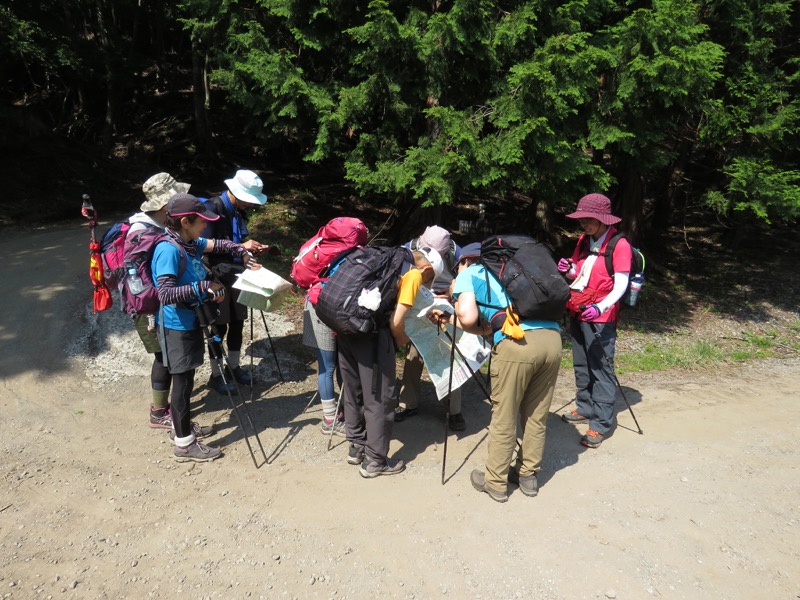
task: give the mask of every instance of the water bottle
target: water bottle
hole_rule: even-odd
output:
[[[141,278],[138,274],[135,267],[129,263],[126,265],[128,274],[127,279],[127,285],[131,294],[136,295],[140,294],[145,289]]]
[[[638,298],[639,293],[644,285],[644,277],[643,273],[637,273],[631,278],[627,304],[632,307],[636,305]]]

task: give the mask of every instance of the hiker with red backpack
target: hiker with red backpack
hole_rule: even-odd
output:
[[[266,205],[267,197],[263,192],[263,182],[257,174],[249,170],[240,170],[230,179],[224,180],[228,190],[206,201],[210,212],[220,218],[209,223],[202,236],[211,239],[225,239],[243,245],[245,249],[255,255],[277,249],[248,238],[247,213],[251,208]],[[239,291],[232,287],[236,280],[236,276],[246,269],[238,257],[212,255],[208,257],[208,264],[213,274],[225,287],[225,296],[219,307],[220,315],[212,329],[216,336],[226,341],[228,362],[232,377],[239,383],[246,385],[253,384],[253,375],[243,370],[240,364],[241,350],[243,339],[244,322],[247,316],[247,307],[237,302]],[[227,383],[215,361],[211,361],[212,374],[207,386],[221,394],[237,394],[238,390],[233,382]]]
[[[205,204],[191,194],[181,193],[171,197],[168,203],[165,236],[155,247],[151,264],[151,268],[161,306],[158,317],[160,343],[165,363],[171,377],[171,412],[175,446],[174,453],[176,460],[201,462],[214,460],[220,456],[220,450],[201,444],[198,439],[214,434],[214,427],[204,427],[190,420],[190,399],[194,383],[195,369],[204,362],[204,337],[194,308],[209,302],[222,303],[226,291],[223,283],[208,280],[206,268],[201,259],[205,253],[224,254],[242,259],[246,268],[260,268],[254,257],[243,245],[220,239],[208,239],[200,236],[207,224],[220,218],[209,210]]]
[[[337,411],[337,402],[334,390],[334,377],[337,365],[337,352],[336,339],[333,330],[322,322],[317,315],[312,299],[317,297],[332,268],[350,252],[367,244],[367,227],[360,219],[349,217],[337,217],[326,223],[316,234],[302,245],[292,264],[291,277],[299,287],[307,290],[303,316],[303,344],[315,351],[318,364],[318,391],[323,411],[321,432],[326,435],[334,434],[345,437],[344,414]]]
[[[559,259],[558,270],[572,281],[570,297],[567,306],[570,316],[570,326],[576,389],[576,409],[562,415],[562,420],[571,424],[588,423],[588,430],[580,439],[581,445],[597,449],[616,425],[615,411],[616,387],[613,364],[620,300],[628,289],[633,253],[631,245],[625,237],[618,237],[618,232],[614,225],[622,220],[611,213],[611,200],[598,192],[580,198],[576,211],[566,217],[578,220],[583,232],[570,259]],[[614,250],[609,250],[614,239]],[[608,269],[610,263],[613,274]]]
[[[133,314],[132,318],[135,328],[146,351],[154,356],[150,376],[152,400],[150,406],[149,427],[172,429],[172,422],[169,407],[169,396],[171,377],[163,362],[163,357],[154,326],[153,315],[141,314]],[[129,218],[130,227],[126,233],[127,237],[150,228],[163,231],[166,215],[167,202],[172,195],[188,192],[190,184],[178,182],[170,174],[163,172],[152,176],[143,184],[142,190],[147,200],[140,205],[140,211]]]

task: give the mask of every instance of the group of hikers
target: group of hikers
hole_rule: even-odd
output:
[[[356,465],[364,479],[403,472],[404,461],[388,457],[393,424],[418,414],[423,359],[406,333],[406,320],[419,317],[411,310],[423,286],[452,305],[452,310],[432,310],[427,317],[441,327],[457,328],[484,337],[492,346],[490,363],[491,413],[485,469],[471,471],[471,485],[500,503],[507,501],[509,484],[515,484],[526,496],[538,495],[537,473],[542,465],[547,419],[559,369],[562,349],[559,318],[532,318],[520,313],[498,274],[486,266],[480,241],[459,247],[446,229],[434,224],[400,248],[369,247],[366,229],[357,219],[341,219],[342,223],[354,222],[354,247],[332,261],[308,288],[303,317],[303,343],[314,350],[318,364],[318,391],[322,407],[322,433],[346,437],[348,444],[347,464]],[[261,178],[250,170],[240,170],[225,182],[225,191],[205,201],[188,193],[189,186],[162,172],[144,182],[142,210],[130,218],[129,237],[139,229],[159,231],[149,264],[160,307],[155,316],[133,314],[135,327],[147,352],[152,354],[150,427],[168,429],[174,441],[174,457],[180,461],[211,461],[221,456],[221,450],[200,441],[216,432],[191,420],[191,399],[196,369],[205,362],[204,327],[209,326],[217,340],[224,340],[226,364],[212,360],[209,387],[221,394],[237,394],[236,382],[251,385],[254,375],[240,366],[246,307],[236,302],[235,277],[247,269],[262,268],[255,257],[278,249],[249,238],[247,210],[267,203]],[[569,286],[565,308],[568,313],[576,385],[575,408],[561,416],[568,423],[589,425],[578,443],[596,449],[615,427],[615,380],[613,362],[619,304],[628,287],[633,248],[617,231],[609,197],[595,193],[582,197],[569,218],[577,220],[583,232],[571,256],[552,264]],[[337,290],[357,279],[377,255],[384,263],[382,276],[391,269],[390,288],[378,288],[374,298],[367,283],[358,298],[336,296]],[[459,387],[445,398],[449,430],[460,431],[465,428]],[[408,348],[399,387],[395,371],[397,349]],[[217,308],[208,324],[197,317],[200,306]],[[351,310],[357,302],[360,319],[350,313],[339,327],[343,309]],[[341,406],[334,391],[337,375],[341,392]],[[318,249],[320,238],[300,254]]]

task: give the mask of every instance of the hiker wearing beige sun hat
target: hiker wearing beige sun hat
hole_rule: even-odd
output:
[[[160,428],[171,429],[172,424],[169,400],[171,377],[164,364],[160,345],[155,331],[149,319],[153,315],[135,314],[132,318],[134,326],[146,351],[153,356],[150,376],[151,394],[149,422],[150,428]],[[166,221],[168,200],[174,195],[187,192],[191,184],[179,182],[169,173],[160,172],[147,179],[141,187],[146,199],[140,206],[141,212],[136,213],[129,218],[130,227],[125,238],[133,241],[135,233],[151,229],[163,229]]]
[[[619,233],[614,226],[622,219],[612,214],[610,198],[598,193],[592,193],[580,199],[575,212],[568,214],[568,218],[577,219],[584,232],[580,237],[571,258],[558,260],[558,268],[571,282],[571,294],[567,306],[569,313],[576,388],[576,409],[561,415],[564,421],[575,424],[588,422],[589,428],[579,443],[590,448],[597,448],[614,429],[616,422],[614,410],[616,387],[612,366],[614,357],[619,303],[627,288],[631,269],[632,249],[626,237],[614,238]],[[610,250],[613,273],[609,272],[604,259],[597,259],[607,255],[611,239],[616,239]]]
[[[210,239],[226,239],[242,245],[252,254],[257,255],[266,251],[279,254],[279,249],[248,238],[247,210],[263,206],[267,201],[267,196],[263,192],[264,185],[261,177],[251,170],[237,170],[233,177],[225,180],[227,190],[208,200],[207,205],[210,210],[220,216],[218,220],[209,223],[202,235]],[[243,370],[239,364],[243,337],[244,321],[247,315],[247,307],[237,302],[239,291],[232,287],[237,275],[245,270],[242,261],[225,255],[208,255],[209,266],[216,278],[224,284],[226,289],[225,300],[219,305],[220,315],[213,327],[215,335],[226,340],[228,361],[237,382],[247,385],[253,383],[252,375]],[[231,382],[226,384],[218,367],[211,361],[212,375],[208,386],[222,394],[237,393],[236,386]]]

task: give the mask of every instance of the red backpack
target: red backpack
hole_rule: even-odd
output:
[[[348,217],[339,217],[333,219],[320,229],[317,234],[302,245],[297,256],[293,260],[290,274],[292,278],[299,287],[307,289],[324,278],[326,270],[343,254],[366,244],[367,240],[367,228],[360,219]]]

